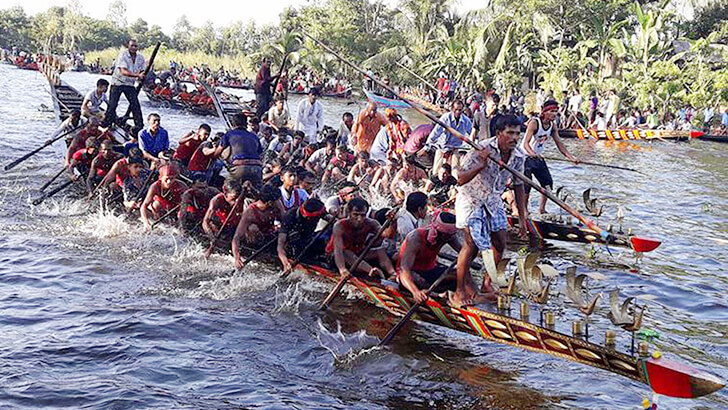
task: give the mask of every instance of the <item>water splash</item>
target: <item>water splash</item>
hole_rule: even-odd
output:
[[[318,328],[314,335],[321,346],[329,352],[333,357],[338,366],[348,366],[362,357],[381,350],[378,346],[379,338],[369,335],[363,329],[353,334],[348,335],[343,333],[341,327],[341,323],[337,321],[337,327],[335,331],[330,331],[319,318],[317,321]]]

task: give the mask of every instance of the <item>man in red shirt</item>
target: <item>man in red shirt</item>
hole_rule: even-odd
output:
[[[211,127],[207,124],[203,123],[199,127],[197,131],[191,131],[185,136],[181,138],[179,142],[173,158],[178,160],[186,167],[187,167],[194,153],[201,144],[207,140],[211,132]]]

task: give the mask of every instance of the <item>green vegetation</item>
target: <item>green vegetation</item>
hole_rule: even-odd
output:
[[[251,76],[261,56],[270,55],[276,65],[290,52],[290,64],[305,66],[319,73],[340,74],[355,80],[355,74],[298,34],[299,27],[323,40],[349,58],[393,79],[394,83],[416,85],[418,81],[395,63],[403,63],[426,78],[433,78],[442,71],[466,88],[494,88],[501,93],[524,86],[553,91],[554,95],[578,89],[584,94],[615,88],[625,104],[670,111],[687,103],[697,107],[728,102],[727,40],[728,36],[728,0],[690,1],[577,0],[570,2],[554,0],[484,1],[482,9],[463,14],[456,13],[448,0],[401,0],[395,9],[375,0],[318,0],[298,8],[288,8],[281,15],[278,25],[257,26],[252,22],[239,22],[220,28],[210,23],[194,28],[183,15],[169,36],[159,28],[140,19],[127,25],[123,0],[117,0],[111,4],[107,20],[97,20],[84,16],[74,0],[65,8],[54,7],[36,16],[27,16],[19,7],[0,11],[0,47],[18,45],[34,50],[51,50],[55,52],[87,51],[88,62],[100,57],[103,64],[110,64],[127,37],[135,37],[143,48],[162,40],[166,46],[158,61],[176,60],[187,65],[206,63],[213,68],[223,65]],[[690,22],[675,11],[686,5],[703,4]]]

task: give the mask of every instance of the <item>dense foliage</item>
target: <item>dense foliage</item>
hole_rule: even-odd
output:
[[[106,20],[97,20],[83,15],[77,2],[72,1],[67,8],[53,7],[35,16],[28,16],[18,7],[0,11],[0,46],[59,52],[96,50],[111,47],[118,49],[129,36],[135,37],[143,47],[162,40],[169,52],[214,56],[216,60],[237,58],[245,72],[252,73],[256,62],[264,55],[272,56],[277,65],[289,53],[289,62],[330,75],[334,73],[355,77],[344,66],[297,34],[300,28],[327,42],[347,57],[393,79],[395,83],[416,85],[419,81],[400,66],[404,65],[425,78],[432,79],[442,71],[466,88],[494,88],[503,94],[514,88],[542,88],[558,95],[563,91],[600,92],[615,88],[626,103],[666,110],[688,104],[698,107],[728,102],[728,75],[725,69],[728,33],[728,0],[715,0],[707,2],[685,1],[577,0],[566,2],[555,0],[484,0],[482,9],[463,14],[456,13],[448,0],[401,0],[395,9],[375,0],[316,0],[298,8],[289,8],[282,13],[278,25],[257,26],[253,21],[236,23],[220,28],[210,22],[194,28],[185,16],[180,17],[170,36],[141,19],[127,23],[123,0],[116,0],[111,5]],[[684,3],[703,4],[690,22],[676,12]]]

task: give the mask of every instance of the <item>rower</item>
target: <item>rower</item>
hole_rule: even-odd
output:
[[[281,195],[280,190],[266,184],[262,189],[260,195],[260,199],[256,201],[246,208],[243,213],[232,240],[232,252],[235,259],[235,265],[237,269],[241,269],[243,265],[240,256],[240,241],[243,240],[246,245],[256,247],[268,240],[274,233],[274,221],[280,218],[279,210],[275,205]]]
[[[68,170],[71,180],[76,181],[81,177],[85,178],[89,171],[92,162],[97,153],[97,140],[93,136],[85,140],[85,148],[77,150],[72,156]]]
[[[459,191],[456,198],[456,227],[463,230],[465,240],[457,260],[457,290],[449,302],[456,307],[482,303],[488,299],[477,292],[470,274],[470,266],[479,249],[485,253],[490,252],[493,245],[495,264],[499,261],[505,251],[507,222],[501,196],[506,186],[506,182],[511,175],[509,171],[500,168],[498,164],[488,158],[490,153],[516,170],[522,171],[524,162],[524,155],[517,147],[520,130],[520,123],[517,118],[511,115],[504,115],[496,121],[496,137],[477,143],[480,149],[471,151],[466,155],[458,175]],[[513,185],[520,214],[527,217],[527,213],[522,181],[514,178]],[[486,275],[481,291],[492,295],[492,289]],[[520,236],[527,236],[526,224],[520,224]]]
[[[400,213],[397,219],[397,232],[396,239],[397,243],[401,243],[410,232],[422,226],[423,226],[427,212],[428,197],[424,192],[416,191],[409,194],[406,198],[405,207]]]
[[[123,188],[123,182],[129,175],[129,158],[137,157],[141,159],[141,151],[137,148],[132,148],[129,152],[128,157],[123,157],[117,160],[106,174],[100,184],[103,187],[108,190],[117,191]]]
[[[291,268],[291,262],[288,257],[289,254],[298,256],[304,249],[315,237],[315,230],[319,222],[326,213],[323,202],[316,198],[310,198],[295,209],[290,209],[283,217],[281,223],[281,227],[278,234],[277,251],[278,257],[286,271]],[[324,238],[318,238],[308,249],[306,256],[322,255],[326,244]],[[290,238],[294,233],[298,236],[295,238]]]
[[[68,145],[65,156],[66,160],[65,165],[70,165],[72,157],[78,150],[85,148],[87,139],[93,137],[98,137],[102,134],[98,127],[99,123],[98,119],[92,117],[86,124],[72,139]]]
[[[230,147],[230,160],[233,165],[230,170],[230,178],[235,179],[241,182],[250,181],[258,190],[262,184],[262,167],[261,156],[263,149],[260,143],[258,136],[247,130],[247,118],[241,113],[236,113],[231,118],[231,123],[232,129],[228,130],[222,138],[221,143],[216,149],[215,156],[219,157],[226,148]]]
[[[178,175],[178,171],[174,165],[165,165],[160,168],[158,181],[156,181],[150,186],[145,199],[140,208],[142,221],[147,229],[151,229],[150,213],[153,218],[157,220],[163,215],[181,203],[181,195],[189,188],[186,184],[176,179]]]
[[[216,182],[223,167],[222,161],[215,158],[215,152],[223,134],[222,132],[218,132],[208,140],[201,143],[191,156],[187,166],[190,176],[199,175],[204,175],[207,182],[212,185],[220,186],[221,183]]]
[[[353,182],[358,184],[369,177],[370,182],[372,175],[368,172],[369,168],[369,161],[370,157],[368,152],[361,152],[356,155],[356,162],[351,168],[347,177],[347,181]]]
[[[330,196],[325,202],[325,206],[327,213],[336,217],[341,218],[345,217],[345,207],[351,200],[357,197],[359,193],[359,189],[357,185],[348,181],[345,181],[342,188],[338,191],[336,195]]]
[[[244,205],[243,189],[238,180],[228,179],[223,183],[223,191],[215,195],[210,201],[202,221],[202,226],[204,231],[212,242],[218,235],[224,242],[231,239],[243,213]],[[220,228],[225,225],[221,234]]]
[[[438,171],[436,175],[431,176],[425,185],[424,190],[434,201],[435,205],[445,203],[456,196],[457,179],[452,176],[451,168],[449,164],[443,164]]]
[[[205,175],[196,175],[192,177],[192,186],[182,194],[181,203],[178,214],[178,221],[180,230],[190,235],[200,230],[202,222],[211,201],[219,192],[216,188],[208,186],[205,181]]]
[[[369,187],[369,191],[373,195],[385,196],[390,194],[390,188],[392,180],[400,168],[401,162],[398,158],[393,158],[386,161],[384,166],[380,167],[376,171]]]
[[[306,160],[305,168],[317,176],[322,176],[326,170],[330,159],[335,153],[336,147],[335,140],[327,139],[324,147],[317,150]]]
[[[326,247],[326,254],[333,259],[341,277],[350,275],[347,265],[352,265],[363,251],[371,235],[376,235],[380,228],[380,224],[375,220],[367,217],[369,206],[368,202],[361,198],[354,198],[346,204],[347,217],[335,223],[333,228],[332,235]],[[391,261],[383,248],[376,248],[368,251],[354,273],[363,273],[373,277],[383,278],[382,267],[389,276],[394,276],[395,272]],[[370,262],[376,262],[380,267],[373,266]],[[381,243],[381,238],[377,242]]]
[[[355,158],[343,144],[336,147],[334,157],[330,160],[325,172],[324,173],[322,179],[322,185],[325,185],[331,178],[335,184],[345,180],[348,174],[350,167],[355,163]]]
[[[281,215],[285,215],[290,210],[294,208],[298,208],[302,203],[308,199],[309,195],[305,190],[296,187],[298,179],[295,169],[291,168],[287,168],[282,173],[282,180],[283,184],[280,187],[281,196],[280,201],[276,204],[279,206]]]
[[[99,120],[103,120],[106,112],[101,108],[101,104],[106,103],[108,107],[108,99],[106,93],[109,87],[109,82],[105,79],[102,78],[97,81],[95,89],[90,91],[85,97],[81,106],[81,111],[84,117],[88,118],[95,117]]]
[[[456,219],[454,215],[448,212],[439,212],[428,227],[415,229],[408,234],[401,246],[397,266],[399,283],[411,292],[416,302],[423,303],[428,299],[428,294],[421,289],[428,287],[438,279],[445,271],[446,267],[437,263],[437,258],[443,246],[449,244],[452,249],[459,252],[461,248],[461,244],[457,237]]]
[[[127,175],[123,178],[122,188],[123,196],[123,204],[127,211],[132,211],[138,209],[142,203],[140,194],[148,177],[150,171],[146,169],[145,163],[140,155],[127,157],[125,166],[126,170],[123,174]]]
[[[87,189],[90,197],[93,193],[97,185],[104,180],[105,177],[117,160],[121,159],[122,155],[113,151],[113,146],[112,142],[108,140],[104,140],[100,145],[98,155],[92,160],[86,180]]]
[[[174,155],[174,158],[178,160],[186,167],[187,167],[193,155],[196,151],[208,138],[211,132],[211,127],[207,124],[203,123],[198,127],[197,131],[191,131],[186,135],[180,139],[179,143]]]
[[[169,149],[170,148],[169,141],[168,132],[160,126],[161,119],[158,113],[150,113],[147,118],[147,127],[139,131],[138,136],[138,145],[145,159],[157,165],[157,167],[161,166],[159,156],[160,153]]]
[[[64,158],[67,150],[76,133],[70,133],[73,130],[80,126],[83,126],[85,121],[81,117],[81,112],[75,108],[70,114],[58,127],[54,132],[49,139],[45,141],[45,144],[50,144],[58,136],[64,133],[68,133],[64,138],[65,143],[62,148]],[[57,145],[61,147],[61,143]]]
[[[395,200],[396,203],[402,203],[409,190],[412,193],[413,189],[418,189],[425,186],[428,180],[426,172],[416,165],[415,157],[411,155],[406,157],[403,163],[403,168],[398,171],[393,178],[390,185],[390,191]]]
[[[314,174],[302,168],[298,168],[298,179],[299,183],[298,187],[307,193],[309,197],[311,197],[318,194],[314,194],[314,188],[318,181]]]
[[[528,156],[525,160],[524,173],[526,177],[530,179],[534,175],[542,187],[551,190],[553,187],[553,180],[547,165],[542,155],[544,151],[547,140],[551,137],[559,150],[566,158],[576,164],[580,163],[578,159],[568,152],[559,136],[558,125],[555,120],[557,115],[559,106],[557,102],[553,100],[545,101],[540,115],[536,117],[532,117],[527,124],[525,136],[520,145],[520,149]],[[539,214],[544,214],[546,205],[546,196],[542,195],[539,207]],[[525,186],[525,199],[527,205],[528,203],[530,186]]]

